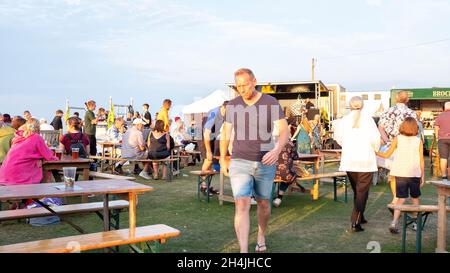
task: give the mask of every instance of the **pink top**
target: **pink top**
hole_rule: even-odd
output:
[[[446,110],[446,111],[440,114],[435,121],[435,126],[439,126],[438,137],[439,140],[448,139],[450,139],[450,110]]]
[[[0,169],[0,184],[6,185],[27,184],[35,184],[40,183],[43,177],[41,163],[40,165],[40,160],[53,161],[59,160],[53,155],[51,150],[47,147],[43,138],[37,134],[33,134],[26,138],[23,135],[23,131],[17,131],[12,142],[12,146],[7,155]]]

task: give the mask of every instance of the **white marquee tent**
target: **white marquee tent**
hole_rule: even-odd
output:
[[[191,104],[184,107],[182,111],[183,115],[187,115],[196,114],[206,113],[215,108],[221,105],[224,101],[233,99],[233,92],[230,90],[226,91],[222,90],[217,90],[209,95]]]

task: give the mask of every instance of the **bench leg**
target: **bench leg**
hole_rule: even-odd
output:
[[[210,199],[210,188],[212,177],[213,176],[209,175],[206,178],[206,182],[207,186],[206,190],[207,198],[207,203],[209,203]]]
[[[337,198],[337,178],[335,177],[333,177],[333,181],[334,193],[334,200],[335,202],[338,201]]]
[[[421,253],[421,248],[422,230],[422,212],[418,212],[417,221],[416,239],[416,253]]]
[[[406,237],[407,225],[408,217],[406,212],[403,212],[404,216],[404,218],[402,228],[402,253],[406,253]]]

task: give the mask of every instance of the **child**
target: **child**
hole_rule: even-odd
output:
[[[399,134],[393,141],[388,151],[384,153],[377,152],[377,155],[384,158],[389,158],[396,149],[396,151],[390,173],[396,180],[396,196],[398,200],[395,205],[402,205],[410,195],[413,205],[419,205],[420,188],[424,182],[424,169],[423,148],[423,144],[421,139],[417,137],[419,130],[417,122],[414,118],[409,117],[404,120],[399,129]],[[399,233],[398,226],[398,222],[401,213],[400,210],[395,210],[394,213],[393,220],[389,228],[390,232],[395,234]]]

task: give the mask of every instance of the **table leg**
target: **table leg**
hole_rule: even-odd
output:
[[[105,194],[104,196],[103,213],[103,217],[104,231],[109,231],[110,229],[110,225],[109,208],[109,194]]]
[[[134,193],[129,193],[129,227],[130,231],[134,231],[136,226],[136,194]]]
[[[314,180],[313,190],[312,194],[313,200],[318,200],[319,196],[319,179],[315,179],[317,180]],[[320,158],[318,157],[319,158],[315,159],[314,166],[314,174],[318,174],[319,172]]]
[[[83,171],[83,179],[84,181],[88,181],[89,179],[89,166],[88,168],[84,168]]]
[[[219,205],[223,205],[224,188],[224,177],[223,173],[220,173],[220,178],[219,195]]]
[[[47,183],[48,181],[48,173],[49,171],[44,168],[42,169],[43,173],[42,183],[43,181],[43,183]]]
[[[441,189],[438,189],[438,209],[439,207],[438,214],[438,224],[437,247],[436,252],[439,253],[445,252],[446,244],[446,230],[447,226],[446,219],[446,207],[447,197]]]

